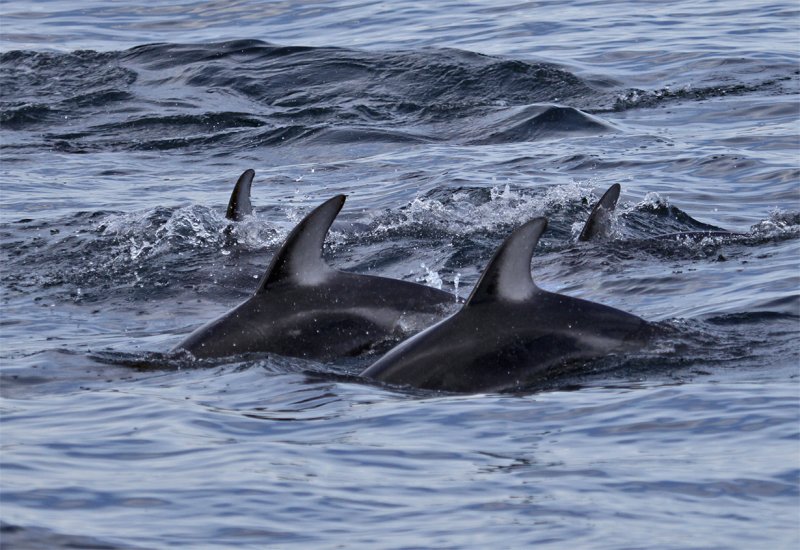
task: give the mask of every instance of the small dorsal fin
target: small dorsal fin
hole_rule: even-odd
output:
[[[621,188],[619,184],[612,184],[593,208],[578,238],[581,241],[587,241],[601,233],[606,229],[609,217],[615,208],[620,194]]]
[[[533,281],[530,267],[534,249],[547,226],[547,218],[540,217],[532,220],[517,228],[497,250],[482,274],[467,302],[466,306],[488,301],[504,300],[521,301],[530,298],[540,291]]]
[[[247,169],[240,176],[235,185],[228,204],[226,214],[226,218],[233,221],[241,221],[243,217],[252,213],[252,207],[250,199],[251,186],[255,173],[253,169]]]
[[[275,256],[260,283],[256,294],[263,293],[272,285],[279,283],[287,283],[297,285],[313,285],[325,279],[334,270],[323,260],[322,251],[325,238],[331,225],[344,204],[346,197],[340,194],[335,196],[313,210],[292,230]]]

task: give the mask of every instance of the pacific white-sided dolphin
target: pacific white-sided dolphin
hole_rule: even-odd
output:
[[[608,227],[610,223],[610,218],[615,208],[621,192],[621,186],[618,184],[612,184],[592,209],[582,230],[578,238],[581,241],[587,241],[595,237],[608,231]]]
[[[240,222],[247,216],[252,214],[253,210],[250,198],[252,184],[255,174],[254,169],[247,169],[241,174],[236,183],[230,197],[226,210],[225,218],[233,222]],[[227,246],[236,246],[238,242],[237,235],[233,224],[228,224],[223,231]]]
[[[322,257],[323,244],[328,230],[345,202],[345,195],[337,195],[312,211],[293,229],[273,259],[252,297],[221,317],[197,329],[174,349],[185,350],[198,358],[223,356],[252,352],[271,352],[282,355],[325,360],[354,355],[390,337],[401,337],[426,326],[445,315],[448,306],[456,303],[455,297],[450,293],[420,284],[381,277],[338,271],[329,266]],[[253,178],[246,171],[242,177],[247,183]]]
[[[251,187],[255,173],[253,169],[246,169],[238,179],[232,192],[226,211],[226,218],[233,221],[241,221],[247,215],[252,214],[252,207],[250,197]]]
[[[613,184],[606,191],[592,209],[578,237],[578,241],[588,241],[603,236],[609,232],[612,215],[620,196],[621,188],[620,184]],[[733,232],[708,225],[705,229],[667,233],[648,237],[642,240],[647,241],[680,240],[702,241],[707,238],[723,239],[728,238],[746,237],[743,233]]]
[[[247,169],[241,174],[236,183],[232,192],[227,206],[225,215],[226,219],[237,222],[241,221],[247,216],[253,214],[253,207],[251,201],[251,189],[255,174],[254,169]],[[357,222],[347,222],[335,221],[334,224],[335,229],[347,234],[351,233],[357,229],[362,229],[367,230],[370,228],[364,224]],[[228,237],[232,237],[234,228],[231,224],[225,228],[225,233]]]
[[[567,363],[601,357],[614,352],[635,349],[644,345],[650,333],[650,324],[639,317],[604,305],[543,290],[534,283],[530,267],[534,248],[547,225],[546,218],[537,218],[519,227],[499,248],[482,274],[472,293],[460,311],[397,345],[362,373],[366,377],[393,384],[457,392],[480,392],[532,387],[536,382],[550,379]]]

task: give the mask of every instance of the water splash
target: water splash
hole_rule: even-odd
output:
[[[414,198],[407,207],[377,217],[373,230],[376,234],[424,232],[461,237],[507,230],[509,226],[515,227],[535,217],[573,209],[577,205],[587,204],[593,186],[588,182],[573,182],[568,184],[548,187],[542,193],[542,189],[512,188],[510,184],[496,185],[490,188],[459,188],[451,190],[436,189]]]
[[[436,271],[429,268],[425,263],[421,263],[420,266],[425,272],[422,277],[417,278],[417,282],[422,282],[428,286],[441,290],[443,285],[443,281],[440,275]]]
[[[764,238],[777,237],[793,237],[800,236],[800,212],[789,212],[776,207],[768,213],[768,218],[752,226],[750,232],[755,236]]]

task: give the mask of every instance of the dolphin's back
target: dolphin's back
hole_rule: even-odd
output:
[[[427,326],[445,314],[444,306],[456,302],[449,293],[414,283],[335,270],[324,261],[322,253],[325,236],[345,201],[344,195],[337,195],[316,208],[294,228],[273,258],[253,296],[223,316],[197,329],[174,349],[188,351],[197,357],[215,357],[254,352],[269,352],[283,355],[325,360],[354,355],[374,345],[379,345],[389,338],[398,338]],[[246,185],[252,175],[245,173],[242,177]]]
[[[392,384],[413,386],[427,389],[463,392],[490,391],[531,386],[554,377],[568,364],[641,347],[649,335],[650,325],[639,317],[607,306],[543,291],[533,304],[506,303],[484,304],[462,311],[398,345],[366,370],[362,375]]]
[[[518,228],[495,253],[463,308],[455,314],[400,344],[364,371],[362,375],[389,383],[438,390],[469,392],[527,387],[556,375],[563,366],[578,360],[600,357],[609,353],[640,346],[646,340],[649,325],[639,317],[604,305],[542,290],[533,281],[529,268],[533,250],[546,226],[545,219],[536,219]]]

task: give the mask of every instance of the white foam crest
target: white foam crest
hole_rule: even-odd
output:
[[[574,181],[570,183],[561,185],[548,187],[544,197],[541,198],[543,208],[558,208],[576,202],[587,199],[593,202],[600,199],[591,192],[595,186],[590,180],[585,181]]]
[[[137,243],[134,237],[129,237],[130,246],[128,252],[130,260],[134,261],[138,259],[142,254],[146,257],[153,248],[153,244],[145,240],[141,244]]]
[[[796,212],[788,212],[775,206],[768,214],[768,218],[752,226],[751,231],[754,235],[766,237],[800,235],[800,213]]]
[[[508,184],[494,186],[489,191],[489,200],[475,205],[474,195],[464,190],[457,190],[445,198],[418,196],[397,216],[378,224],[373,230],[377,233],[383,233],[413,225],[420,225],[441,230],[447,233],[465,235],[487,231],[493,231],[500,227],[511,225],[516,226],[537,216],[548,210],[557,209],[583,199],[590,194],[592,186],[584,182],[574,182],[569,184],[549,187],[543,195],[528,194],[522,189],[514,189]]]
[[[570,229],[571,239],[575,242],[579,237],[581,233],[586,222],[582,221],[576,221],[572,223]]]
[[[227,223],[219,214],[212,210],[196,205],[177,209],[167,220],[165,224],[156,230],[156,236],[163,242],[176,239],[194,244],[212,242],[218,240],[220,227]]]
[[[668,198],[662,197],[659,193],[655,192],[648,192],[645,196],[643,200],[637,205],[638,207],[661,208],[669,208],[669,202]]]
[[[237,245],[248,250],[256,250],[264,248],[272,248],[278,246],[284,241],[291,228],[279,228],[256,215],[249,215],[240,221],[233,223],[226,220],[226,227],[230,224],[232,235],[236,239]]]
[[[722,236],[709,235],[705,236],[698,240],[690,235],[683,235],[679,234],[669,239],[673,242],[686,249],[693,250],[701,250],[705,247],[711,246],[715,246],[725,243],[726,238]]]
[[[104,218],[98,226],[97,231],[105,236],[116,238],[123,247],[125,256],[131,260],[139,260],[181,246],[202,246],[212,243],[222,242],[224,238],[223,231],[229,222],[213,210],[195,205],[179,208],[171,212],[167,209],[160,208],[120,215],[115,215]]]
[[[632,90],[625,94],[619,94],[617,97],[617,101],[624,102],[628,104],[633,105],[637,104],[641,99],[641,97],[637,90]]]

